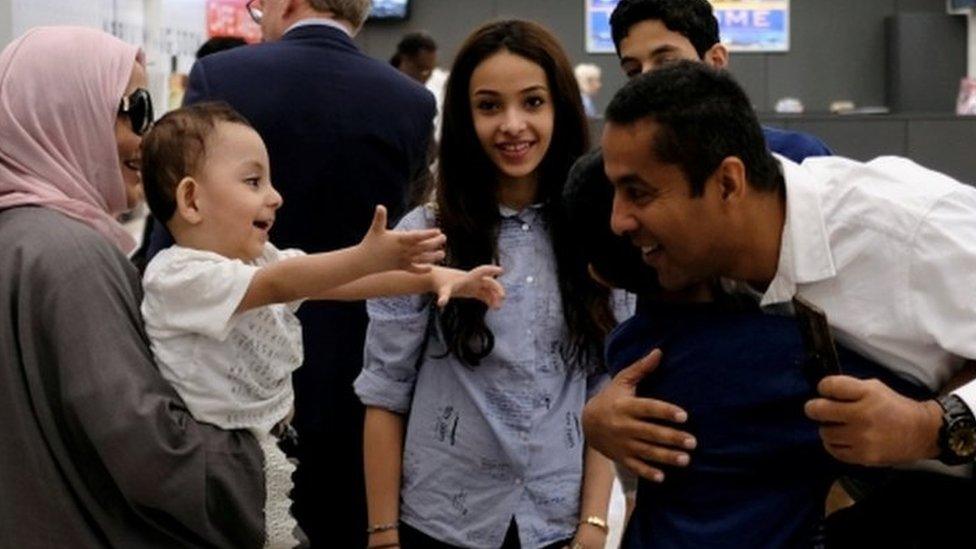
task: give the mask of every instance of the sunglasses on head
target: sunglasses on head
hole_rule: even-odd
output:
[[[142,137],[152,126],[154,119],[153,106],[149,92],[145,89],[139,88],[127,96],[122,98],[119,108],[119,114],[129,117],[133,132]]]

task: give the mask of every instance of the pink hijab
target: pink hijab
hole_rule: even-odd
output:
[[[134,61],[144,62],[140,50],[98,30],[76,27],[37,27],[9,45],[0,54],[0,210],[15,206],[36,205],[55,210],[90,225],[126,253],[133,249],[135,242],[113,217],[126,208],[125,184],[122,178],[115,134],[115,123],[120,102],[129,80]]]

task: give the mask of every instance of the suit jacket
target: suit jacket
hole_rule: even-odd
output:
[[[432,93],[383,62],[365,56],[341,29],[311,24],[290,30],[279,41],[229,50],[200,59],[191,71],[185,104],[222,99],[246,117],[264,139],[270,155],[272,181],[285,200],[269,236],[278,248],[296,247],[311,253],[358,244],[368,229],[376,204],[385,204],[394,223],[404,212],[406,195],[412,176],[426,166],[426,152],[436,105]],[[304,330],[305,363],[294,375],[296,398],[295,425],[299,434],[299,470],[296,474],[295,515],[315,545],[364,546],[365,521],[362,449],[363,408],[352,391],[352,382],[361,370],[366,318],[364,303],[308,302],[298,312]]]

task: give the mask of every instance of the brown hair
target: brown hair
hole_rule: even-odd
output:
[[[161,118],[143,140],[141,147],[142,163],[142,181],[147,203],[154,217],[163,224],[171,219],[176,209],[175,191],[180,181],[186,176],[198,174],[206,158],[207,142],[214,132],[218,122],[234,123],[252,127],[244,117],[224,102],[206,102],[171,111]]]

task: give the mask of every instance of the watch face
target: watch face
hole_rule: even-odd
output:
[[[950,450],[959,457],[972,457],[976,456],[976,423],[968,419],[954,421],[948,428],[947,444]]]

